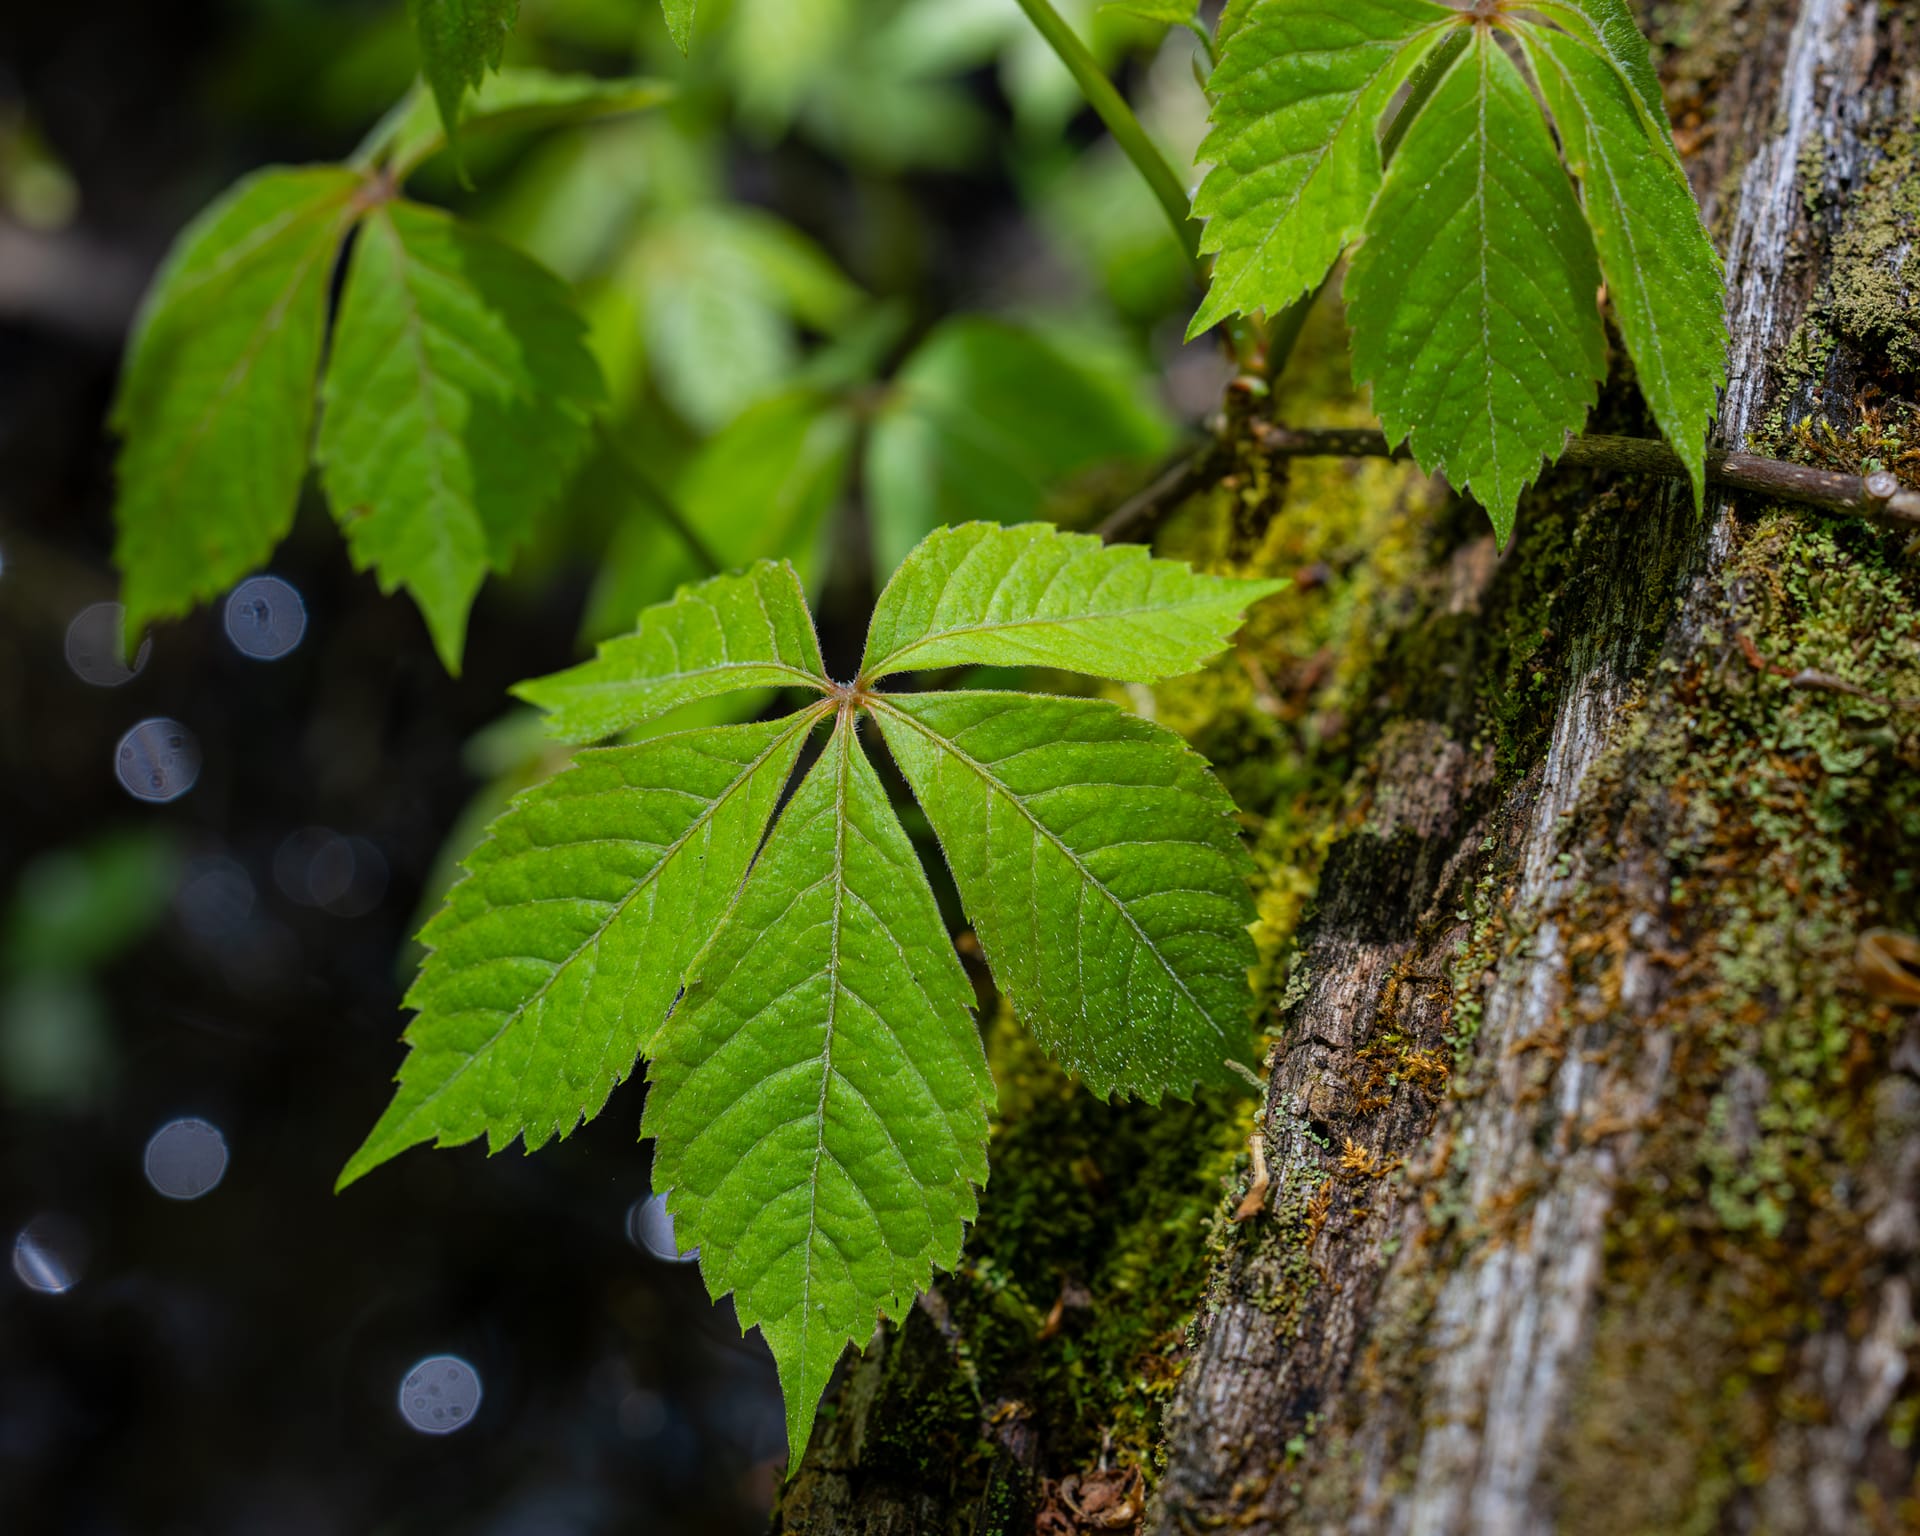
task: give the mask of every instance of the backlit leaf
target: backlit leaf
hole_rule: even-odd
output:
[[[358,566],[375,569],[385,592],[404,585],[419,604],[445,665],[458,671],[469,609],[489,567],[503,570],[541,511],[556,497],[583,446],[604,386],[565,286],[523,253],[437,210],[397,201],[368,215],[354,251],[324,385],[325,408],[318,448],[325,488]]]
[[[1418,463],[1478,497],[1503,542],[1511,535],[1518,494],[1584,422],[1605,369],[1604,335],[1596,314],[1600,276],[1591,236],[1532,91],[1495,40],[1478,31],[1410,127],[1389,169],[1346,284],[1356,381],[1372,384],[1374,405],[1391,440],[1408,440]]]
[[[1252,1047],[1247,972],[1254,961],[1249,857],[1240,842],[1231,802],[1197,755],[1169,731],[1104,701],[979,691],[890,695],[875,712],[889,748],[933,826],[997,982],[1020,1020],[1052,1055],[1102,1097],[1120,1093],[1157,1102],[1166,1091],[1183,1097],[1197,1083],[1231,1081],[1228,1058],[1245,1061]]]
[[[1316,286],[1362,228],[1382,179],[1379,122],[1395,91],[1459,13],[1421,0],[1267,0],[1254,6],[1234,31],[1209,82],[1216,101],[1199,159],[1215,162],[1194,200],[1194,214],[1207,220],[1201,250],[1217,254],[1208,295],[1188,330],[1194,337],[1233,313],[1277,310]]]
[[[994,1092],[970,1009],[973,997],[923,873],[849,722],[844,722],[781,816],[731,915],[690,972],[686,996],[652,1060],[642,1134],[656,1139],[654,1182],[667,1190],[678,1241],[698,1248],[710,1292],[732,1292],[742,1328],[757,1325],[772,1348],[787,1404],[790,1461],[797,1466],[819,1398],[847,1342],[865,1343],[881,1315],[900,1317],[938,1269],[953,1265],[986,1174],[987,1113]]]
[[[420,937],[432,950],[405,1002],[416,1011],[394,1101],[339,1178],[342,1187],[415,1143],[456,1145],[484,1135],[496,1153],[521,1135],[529,1152],[598,1111],[667,1018],[685,969],[736,892],[799,753],[809,722],[800,717],[771,723],[694,731],[578,755],[572,767],[520,797],[465,862],[466,874]]]
[[[340,243],[356,214],[360,178],[341,168],[271,169],[246,178],[204,212],[180,237],[146,300],[113,412],[113,424],[125,441],[117,464],[116,562],[123,574],[126,624],[133,635],[154,619],[180,615],[262,565],[291,525],[309,454],[315,385],[324,336],[328,290]]]
[[[1197,574],[1181,562],[1153,559],[1138,545],[1105,546],[1093,536],[1065,533],[1043,524],[1014,527],[975,523],[935,531],[901,565],[876,604],[861,670],[870,681],[901,671],[961,665],[1040,666],[1147,683],[1193,671],[1225,648],[1249,604],[1285,586],[1285,582],[1240,580]]]

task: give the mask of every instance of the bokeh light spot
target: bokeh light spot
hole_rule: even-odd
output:
[[[72,1289],[82,1276],[86,1246],[84,1236],[74,1223],[60,1216],[41,1216],[35,1218],[15,1236],[12,1263],[16,1278],[29,1289],[46,1295],[60,1295]]]
[[[222,1182],[229,1160],[228,1148],[221,1132],[206,1120],[191,1117],[171,1121],[157,1130],[147,1143],[143,1164],[149,1184],[161,1195],[177,1201],[199,1200]]]
[[[65,639],[65,656],[70,669],[83,681],[96,687],[117,687],[131,680],[144,669],[152,649],[151,637],[143,639],[130,664],[123,661],[121,648],[124,610],[121,604],[101,601],[82,609],[69,624]]]
[[[279,577],[257,576],[244,581],[231,592],[225,608],[225,627],[229,640],[242,654],[257,660],[272,661],[283,658],[299,646],[306,632],[307,618],[304,602],[297,590]]]
[[[360,917],[374,910],[385,894],[388,878],[387,862],[378,847],[363,837],[342,835],[324,827],[309,827],[288,835],[276,850],[273,865],[275,882],[289,899],[340,917]]]
[[[692,1262],[698,1258],[698,1247],[681,1251],[676,1242],[673,1219],[666,1209],[665,1194],[656,1194],[633,1204],[628,1210],[626,1224],[628,1238],[636,1247],[665,1262],[680,1263]]]
[[[418,1433],[445,1436],[470,1424],[482,1400],[482,1385],[477,1371],[467,1362],[455,1356],[439,1355],[421,1360],[410,1369],[399,1388],[398,1405],[403,1418]]]
[[[115,770],[122,787],[135,798],[152,803],[167,803],[187,793],[198,779],[201,763],[199,745],[191,733],[175,720],[154,717],[137,724],[121,738],[116,751]]]

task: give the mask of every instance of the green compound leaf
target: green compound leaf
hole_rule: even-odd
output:
[[[987,1115],[994,1089],[969,1009],[974,999],[922,870],[847,720],[779,818],[729,920],[691,969],[685,998],[652,1061],[642,1135],[656,1138],[655,1184],[666,1188],[679,1242],[699,1246],[706,1283],[715,1297],[731,1289],[742,1328],[758,1324],[774,1353],[786,1401],[791,1465],[803,1454],[815,1408],[846,1343],[864,1344],[881,1314],[900,1316],[939,1268],[953,1265],[986,1174]]]
[[[1424,0],[1270,0],[1254,6],[1233,31],[1209,83],[1216,100],[1198,159],[1215,162],[1194,199],[1194,214],[1207,220],[1200,249],[1217,255],[1209,291],[1188,332],[1191,339],[1232,314],[1279,310],[1320,282],[1345,246],[1359,236],[1382,178],[1379,122],[1394,93],[1460,13]]]
[[[828,684],[800,577],[789,562],[760,561],[742,575],[717,577],[682,589],[672,600],[644,610],[634,631],[604,643],[593,661],[515,687],[516,696],[551,712],[548,733],[569,741],[593,741],[641,725],[685,704],[742,689],[800,687],[824,692]]]
[[[1663,432],[1687,465],[1697,506],[1703,501],[1705,441],[1726,374],[1725,290],[1721,269],[1685,178],[1649,130],[1627,75],[1567,33],[1528,27],[1519,30],[1535,78],[1559,128],[1568,162],[1581,181],[1585,209],[1620,330],[1633,357],[1641,391]]]
[[[639,1053],[650,1058],[643,1135],[655,1139],[655,1181],[715,1295],[732,1290],[742,1327],[760,1327],[780,1369],[794,1464],[837,1359],[954,1263],[984,1180],[992,1083],[970,1010],[975,999],[926,878],[857,734],[860,712],[872,713],[938,835],[1000,985],[1043,1044],[1098,1092],[1160,1097],[1234,1079],[1226,1064],[1250,1053],[1251,869],[1227,796],[1180,738],[1105,701],[984,692],[892,695],[828,682],[796,571],[765,562],[684,590],[584,667],[522,687],[566,736],[591,737],[641,724],[687,702],[796,685],[817,695],[784,721],[660,735],[640,745],[591,752],[503,815],[422,937],[432,951],[407,1004],[418,1010],[395,1102],[341,1176],[343,1184],[420,1141],[542,1144],[598,1110]],[[1277,584],[1226,581],[1041,526],[943,530],[889,590],[873,626],[884,662],[1015,655],[1122,677],[1158,677],[1218,650],[1248,602]],[[834,734],[761,841],[808,735],[832,714]],[[1009,638],[1017,613],[1039,614],[1044,645]]]
[[[1118,1092],[1156,1102],[1168,1091],[1184,1096],[1195,1083],[1232,1081],[1227,1059],[1247,1060],[1251,1047],[1248,971],[1256,956],[1247,928],[1255,915],[1247,884],[1253,865],[1239,838],[1231,800],[1181,738],[1106,701],[979,691],[886,696],[875,711],[890,751],[931,821],[995,977],[1020,1020],[1052,1055],[1103,1098]]]
[[[469,609],[489,567],[503,570],[583,449],[604,385],[565,285],[523,253],[437,210],[399,201],[369,213],[354,250],[324,385],[325,408],[318,450],[325,488],[357,565],[376,570],[384,592],[403,585],[416,598],[447,670],[458,672]]]
[[[1042,523],[1013,527],[975,522],[935,532],[902,564],[877,602],[860,671],[870,682],[901,671],[961,665],[1040,666],[1148,683],[1191,672],[1227,646],[1248,605],[1286,586],[1282,581],[1248,581],[1197,574],[1180,562],[1153,559],[1140,546],[1105,546],[1094,536],[1065,533]]]
[[[457,123],[463,92],[479,86],[488,70],[499,68],[505,45],[518,18],[518,0],[408,0],[407,9],[421,54],[423,72],[433,92],[442,120],[451,136]]]
[[[1346,283],[1356,381],[1372,384],[1374,405],[1391,440],[1409,440],[1418,463],[1477,496],[1503,542],[1510,537],[1519,493],[1584,422],[1605,371],[1605,337],[1596,312],[1600,275],[1591,236],[1533,93],[1495,40],[1478,32],[1409,129],[1386,177]]]
[[[665,17],[670,35],[683,56],[690,51],[691,35],[698,8],[699,0],[662,0]]]
[[[586,752],[553,780],[520,796],[465,864],[466,874],[420,937],[432,951],[405,1002],[419,1014],[406,1033],[410,1047],[392,1104],[340,1176],[340,1188],[416,1143],[458,1145],[484,1134],[496,1152],[521,1135],[529,1152],[596,1114],[665,1021],[690,961],[734,897],[813,722],[800,716],[777,722],[680,733],[631,746]]]
[[[1049,498],[1077,473],[1117,462],[1153,460],[1170,441],[1167,426],[1120,382],[1031,332],[995,321],[964,317],[938,328],[900,371],[891,397],[874,422],[865,459],[877,569],[893,570],[924,537],[942,524],[983,518],[1011,524],[1043,513]]]
[[[133,636],[154,619],[182,614],[263,564],[291,525],[308,458],[315,381],[323,344],[329,284],[339,246],[357,213],[358,176],[339,168],[265,170],[242,181],[195,220],[178,240],[143,308],[112,417],[124,443],[118,462],[116,563],[123,572],[127,630]]]

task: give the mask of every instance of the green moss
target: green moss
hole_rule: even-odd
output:
[[[1873,925],[1920,929],[1920,713],[1895,702],[1920,698],[1920,573],[1902,559],[1898,536],[1780,511],[1762,516],[1719,579],[1727,627],[1669,673],[1674,704],[1630,720],[1600,774],[1606,789],[1586,811],[1612,827],[1628,821],[1663,828],[1671,867],[1669,1000],[1648,1026],[1673,1044],[1669,1084],[1617,1208],[1593,1356],[1562,1450],[1563,1530],[1616,1532],[1717,1530],[1730,1491],[1766,1475],[1777,1428],[1806,1411],[1791,1395],[1796,1350],[1812,1332],[1861,1328],[1876,1269],[1860,1175],[1876,1151],[1877,1096],[1900,1019],[1859,995],[1851,972],[1855,935]],[[1603,892],[1571,925],[1605,937],[1576,968],[1572,987],[1603,990],[1630,950]],[[1795,688],[1787,679],[1810,672],[1830,682]]]

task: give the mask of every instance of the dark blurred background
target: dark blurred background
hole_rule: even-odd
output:
[[[557,763],[505,696],[699,572],[605,462],[586,464],[518,571],[482,594],[460,679],[442,672],[413,607],[356,573],[315,497],[261,582],[156,633],[129,670],[113,648],[113,441],[105,426],[125,332],[150,273],[183,223],[237,176],[263,163],[342,158],[413,76],[400,0],[94,0],[82,6],[8,5],[0,29],[0,1115],[0,1529],[10,1533],[721,1532],[760,1526],[785,1450],[771,1362],[677,1256],[649,1200],[638,1085],[628,1083],[596,1122],[538,1155],[416,1151],[336,1199],[332,1179],[383,1106],[398,1058],[409,935],[486,813]],[[775,463],[746,491],[715,490],[713,461],[763,462],[738,425],[754,406],[827,379],[849,421],[885,416],[904,361],[962,315],[1018,326],[1099,404],[1083,446],[1056,420],[992,465],[953,461],[950,514],[997,486],[994,514],[1081,516],[1139,481],[1218,395],[1216,355],[1178,346],[1187,280],[1156,209],[1007,0],[740,0],[714,5],[689,64],[668,48],[654,0],[528,0],[512,56],[558,70],[664,73],[686,87],[670,111],[476,152],[470,187],[442,168],[415,188],[489,223],[578,284],[613,391],[622,450],[680,495],[722,555],[790,554],[824,598],[830,661],[851,651],[874,584],[872,518],[857,450],[823,488]],[[1187,39],[1088,4],[1067,7],[1178,155],[1190,156],[1203,110]],[[819,506],[775,527],[767,499]]]

